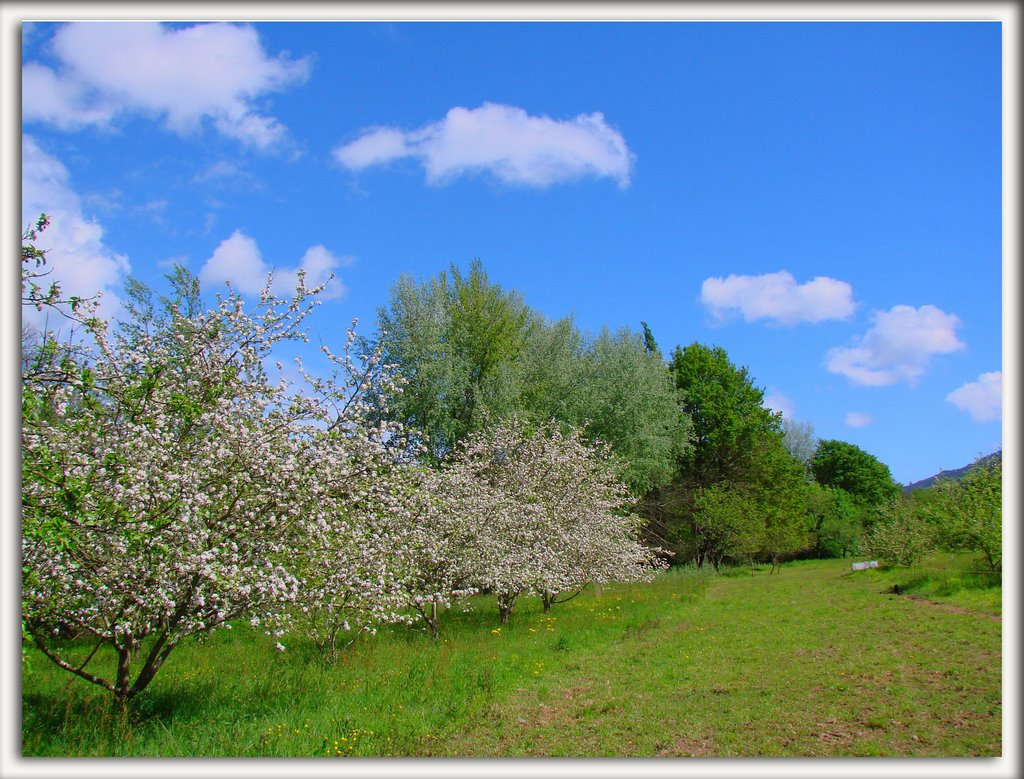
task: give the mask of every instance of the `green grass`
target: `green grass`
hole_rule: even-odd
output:
[[[918,564],[909,568],[893,567],[883,567],[863,572],[869,579],[878,581],[880,586],[898,585],[900,589],[912,595],[972,611],[994,615],[1001,615],[1001,581],[999,576],[985,571],[985,567],[975,556],[938,552],[929,556]]]
[[[961,605],[938,605],[882,592],[906,570],[850,572],[848,560],[791,563],[769,576],[766,568],[713,577],[690,570],[670,572],[652,583],[591,590],[545,615],[531,599],[518,604],[510,625],[499,627],[493,601],[479,597],[472,613],[449,612],[442,621],[441,641],[434,643],[421,631],[394,626],[352,646],[334,664],[326,664],[309,644],[296,637],[282,640],[288,651],[276,652],[271,639],[242,627],[179,648],[130,714],[117,714],[101,692],[55,668],[34,651],[23,681],[23,754],[46,756],[433,756],[879,755],[922,756],[999,755],[1001,746],[1000,623],[989,613],[971,613]]]

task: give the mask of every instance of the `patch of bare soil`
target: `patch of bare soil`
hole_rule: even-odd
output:
[[[959,613],[987,618],[998,622],[1002,621],[1000,616],[968,609],[957,605],[928,599],[917,595],[908,594],[904,596],[913,601],[936,607],[955,613]]]
[[[528,727],[542,727],[549,726],[571,718],[574,709],[585,707],[593,704],[593,700],[579,700],[582,694],[590,689],[588,685],[568,688],[562,692],[562,701],[553,701],[551,705],[539,703],[521,716],[515,717],[518,724]],[[533,691],[521,689],[522,693],[532,693]]]
[[[657,751],[655,756],[662,757],[713,757],[717,755],[713,740],[706,737],[677,736],[670,745],[656,745]]]
[[[858,739],[866,735],[866,731],[851,724],[833,719],[817,724],[813,734],[819,741],[840,746],[850,746]]]

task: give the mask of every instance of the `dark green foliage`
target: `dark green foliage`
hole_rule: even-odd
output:
[[[724,483],[697,490],[695,494],[692,528],[697,557],[700,562],[710,562],[717,571],[725,558],[737,561],[752,560],[761,547],[765,529],[765,522],[760,501],[754,491],[743,487],[730,487]]]
[[[805,493],[809,528],[813,539],[815,555],[819,557],[844,557],[855,552],[861,529],[861,514],[850,495],[841,488],[825,487],[813,482],[807,485]]]
[[[775,566],[813,544],[806,526],[804,490],[806,486],[803,464],[794,458],[784,446],[781,435],[766,434],[757,453],[758,473],[756,483],[761,499],[765,528],[762,538],[761,557]]]
[[[888,467],[856,445],[837,440],[822,440],[819,444],[810,464],[811,472],[820,485],[844,489],[860,503],[866,506],[877,506],[896,497],[901,491],[900,487],[893,479]]]
[[[682,470],[684,482],[695,487],[705,487],[724,481],[744,481],[757,476],[757,451],[766,436],[780,435],[780,416],[764,407],[764,391],[755,386],[746,367],[738,368],[731,363],[725,349],[694,343],[684,348],[677,347],[668,368],[681,398],[681,407],[692,421],[693,449],[684,457]]]
[[[764,391],[755,386],[746,368],[734,367],[724,349],[696,344],[675,349],[669,369],[683,411],[692,421],[692,447],[678,460],[677,475],[669,485],[648,495],[642,508],[651,521],[651,537],[675,550],[677,563],[692,559],[699,565],[727,560],[741,561],[753,555],[777,563],[808,545],[803,506],[804,467],[785,448],[779,415],[764,407]]]
[[[642,321],[641,322],[642,331],[645,350],[649,355],[654,354],[660,354],[657,344],[649,327],[646,322]]]

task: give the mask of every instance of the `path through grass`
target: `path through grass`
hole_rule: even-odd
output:
[[[686,617],[607,647],[559,685],[531,685],[491,709],[487,716],[445,743],[435,753],[465,755],[694,756],[849,755],[944,756],[1000,754],[1001,700],[1000,623],[989,615],[939,607],[882,592],[881,582],[905,575],[905,571],[854,573],[841,560],[790,564],[775,575],[719,577]]]

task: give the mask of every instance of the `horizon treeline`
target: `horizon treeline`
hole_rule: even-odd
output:
[[[648,542],[671,551],[673,563],[722,564],[757,560],[774,564],[798,556],[843,556],[854,553],[883,506],[900,498],[901,490],[886,465],[852,443],[816,440],[811,424],[791,421],[765,406],[764,395],[747,368],[734,366],[724,348],[692,342],[663,354],[648,324],[584,333],[570,317],[553,320],[530,307],[521,294],[490,280],[481,260],[475,258],[465,272],[455,265],[425,280],[403,274],[391,287],[388,303],[378,310],[377,332],[365,347],[381,350],[383,363],[394,367],[403,385],[402,393],[383,399],[381,417],[412,430],[432,463],[443,463],[465,437],[512,416],[538,426],[553,422],[609,446],[624,483],[629,487]]]

